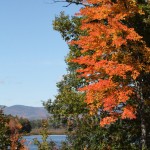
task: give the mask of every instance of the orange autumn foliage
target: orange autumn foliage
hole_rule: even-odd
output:
[[[23,126],[19,123],[18,119],[11,117],[9,123],[7,125],[9,128],[11,133],[10,135],[10,139],[11,143],[10,150],[17,150],[15,149],[24,150],[28,150],[28,148],[24,145],[25,141],[24,139],[21,139],[21,135],[22,136],[19,132],[19,131],[22,127]]]
[[[83,17],[81,29],[86,31],[87,34],[83,36],[80,36],[79,40],[75,41],[71,41],[70,44],[77,45],[81,48],[82,56],[81,56],[71,61],[77,63],[84,66],[77,70],[80,75],[86,79],[89,85],[81,88],[78,90],[86,92],[86,97],[85,101],[89,106],[92,114],[97,112],[99,108],[103,111],[107,112],[107,116],[102,119],[100,123],[101,126],[115,122],[119,118],[125,119],[126,118],[132,119],[136,118],[135,113],[136,113],[135,106],[128,105],[128,100],[136,93],[131,85],[133,81],[135,81],[142,71],[149,72],[149,66],[145,63],[137,59],[135,55],[139,52],[143,57],[144,61],[149,61],[150,49],[146,45],[139,34],[132,28],[128,27],[128,19],[135,16],[134,15],[142,12],[137,6],[136,1],[132,0],[128,0],[124,1],[120,0],[116,0],[116,2],[112,2],[111,0],[87,0],[86,2],[87,6],[86,6],[80,10],[80,13],[76,14]],[[117,109],[122,111],[116,111]]]

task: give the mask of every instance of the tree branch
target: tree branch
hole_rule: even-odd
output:
[[[82,3],[82,0],[81,2],[77,1],[67,0],[53,0],[53,2],[48,4],[61,3],[70,3],[62,7],[67,7],[71,5],[72,4],[80,5],[85,6],[89,6],[87,5]],[[48,2],[47,1],[47,3],[48,3]]]

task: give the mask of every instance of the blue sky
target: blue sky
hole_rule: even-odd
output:
[[[18,104],[32,106],[42,106],[41,100],[45,101],[50,98],[53,99],[57,92],[56,83],[61,79],[62,75],[66,73],[66,66],[64,60],[65,57],[68,52],[67,44],[63,40],[58,32],[53,30],[52,21],[56,15],[58,15],[62,11],[72,15],[79,10],[79,7],[72,5],[68,7],[63,7],[66,3],[47,4],[53,2],[50,0],[0,0],[0,105],[4,105],[9,106]]]

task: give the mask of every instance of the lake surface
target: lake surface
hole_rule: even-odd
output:
[[[33,139],[36,138],[38,139],[38,141],[42,142],[42,136],[40,135],[32,135],[28,136],[23,136],[24,139],[26,139],[25,145],[28,146],[29,150],[38,150],[38,147],[37,146],[33,144]],[[61,142],[66,141],[66,135],[49,135],[47,139],[47,141],[52,141],[56,143],[57,147],[60,147],[61,146]]]

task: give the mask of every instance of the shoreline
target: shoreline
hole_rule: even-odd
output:
[[[67,133],[65,128],[60,128],[62,129],[49,129],[47,133],[49,135],[66,135],[66,133]],[[23,136],[36,135],[41,135],[41,133],[42,129],[35,129],[31,130],[31,131],[32,132],[24,134]]]

